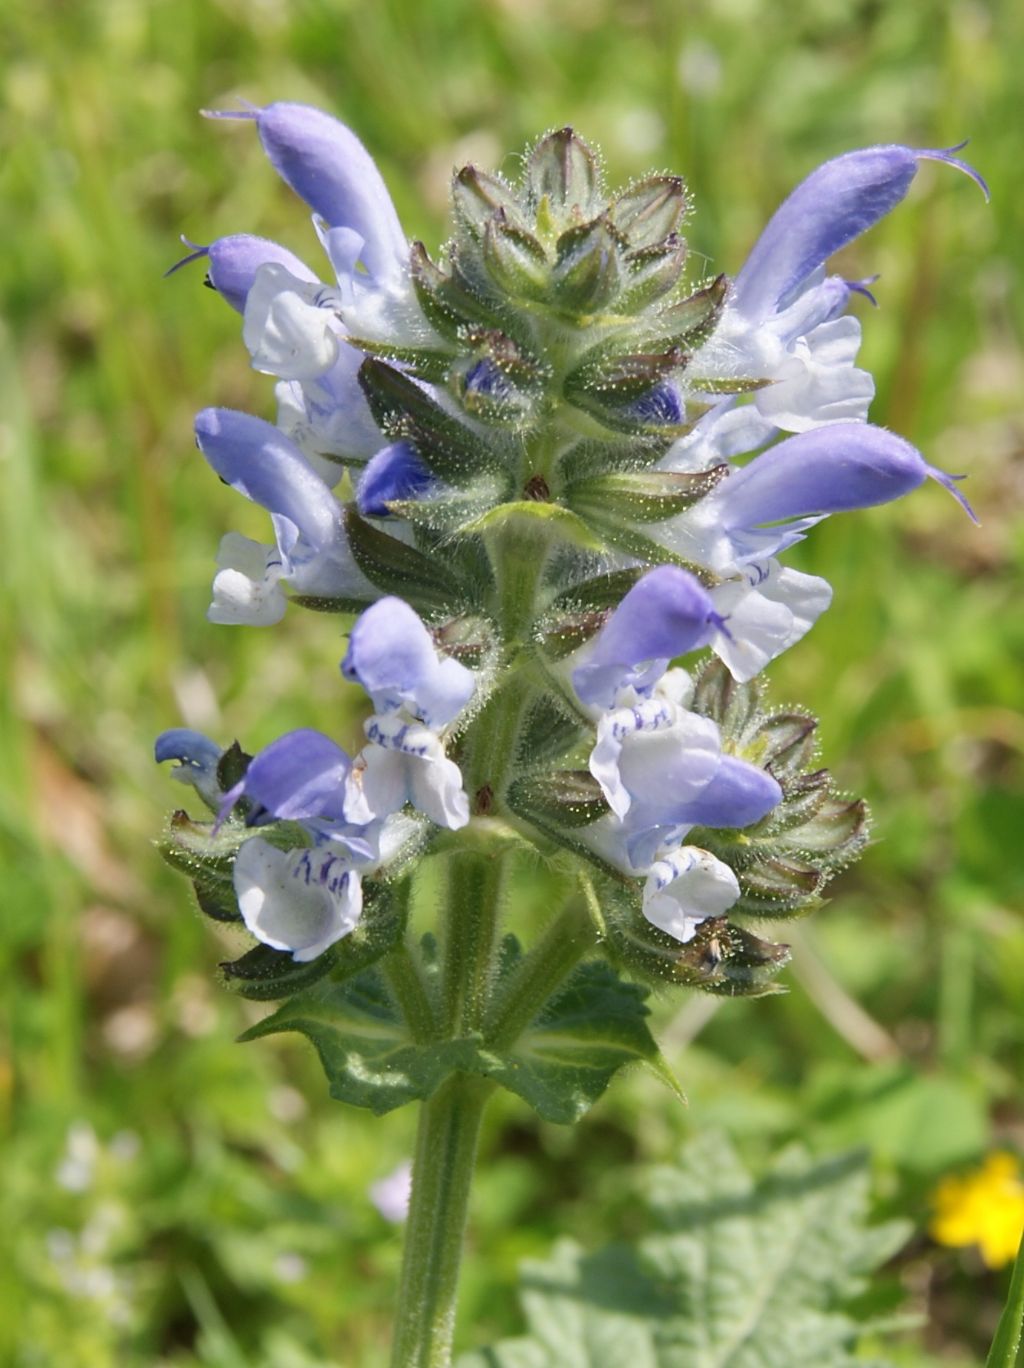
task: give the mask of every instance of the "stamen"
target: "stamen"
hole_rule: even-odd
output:
[[[956,486],[955,482],[966,478],[965,474],[952,475],[930,466],[926,467],[928,475],[949,491],[976,525],[980,525],[980,520],[967,499]]]
[[[193,243],[182,234],[181,241],[187,246],[194,249],[191,252],[165,271],[163,278],[168,278],[184,266],[198,259],[209,256],[210,247]]]
[[[875,282],[880,278],[879,274],[875,274],[858,281],[846,280],[844,282],[849,290],[857,293],[868,299],[875,308],[879,307],[877,299],[871,290],[867,287]]]
[[[966,146],[969,140],[965,140],[960,143],[947,149],[939,150],[915,150],[915,156],[920,159],[928,159],[942,162],[960,170],[971,178],[980,188],[985,198],[986,202],[990,202],[991,197],[988,185],[980,173],[967,162],[953,155]]]
[[[202,117],[210,119],[241,120],[256,120],[262,111],[259,107],[246,100],[240,101],[246,105],[246,109],[237,111],[231,110],[215,110],[203,109],[199,111]]]

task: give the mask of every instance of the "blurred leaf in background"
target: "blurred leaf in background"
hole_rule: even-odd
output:
[[[930,1327],[900,1362],[977,1362],[991,1337],[1008,1276],[928,1241],[929,1193],[947,1172],[1024,1141],[1020,1070],[1024,1037],[1021,666],[1024,457],[1019,74],[1024,57],[1024,12],[1009,0],[926,0],[914,7],[831,0],[782,7],[765,0],[385,0],[371,7],[344,0],[12,1],[1,29],[0,200],[4,234],[0,375],[0,467],[5,609],[0,621],[0,850],[5,878],[3,1227],[12,1245],[11,1275],[0,1280],[0,1354],[19,1366],[383,1365],[399,1240],[366,1195],[409,1151],[408,1117],[371,1121],[326,1098],[313,1054],[300,1040],[233,1044],[266,1010],[220,991],[214,965],[243,949],[236,932],[202,923],[152,846],[174,796],[150,759],[153,735],[180,722],[254,749],[293,725],[358,735],[357,703],[337,692],[338,628],[318,614],[289,614],[287,653],[258,630],[214,628],[203,619],[217,542],[239,513],[192,447],[191,415],[211,402],[273,416],[270,385],[248,368],[237,317],[201,285],[201,266],[161,279],[191,240],[248,230],[277,238],[315,263],[318,249],[302,208],[268,168],[250,128],[207,124],[197,110],[287,98],[319,103],[353,125],[381,164],[406,225],[433,249],[443,236],[450,168],[467,159],[514,174],[526,141],[568,122],[604,148],[610,180],[625,182],[655,166],[683,173],[697,202],[689,236],[696,266],[735,271],[774,206],[820,160],[871,141],[943,148],[971,135],[970,155],[994,188],[991,208],[967,184],[925,169],[901,209],[844,254],[839,268],[852,279],[880,272],[877,312],[864,301],[865,361],[879,379],[873,419],[905,434],[942,468],[968,472],[979,531],[934,487],[893,508],[822,527],[799,564],[839,585],[835,607],[774,671],[774,693],[820,711],[826,758],[844,786],[870,797],[877,841],[796,946],[788,999],[654,1004],[690,1109],[637,1073],[603,1100],[578,1134],[534,1121],[511,1100],[491,1120],[464,1300],[463,1348],[522,1332],[514,1291],[519,1258],[544,1256],[560,1233],[592,1246],[636,1233],[625,1177],[635,1159],[662,1159],[683,1136],[719,1125],[756,1161],[795,1136],[818,1153],[855,1142],[871,1147],[881,1212],[911,1219],[917,1232],[893,1273]],[[545,904],[544,873],[523,879],[522,932]]]

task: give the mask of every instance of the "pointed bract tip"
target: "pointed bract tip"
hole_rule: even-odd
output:
[[[954,497],[974,523],[980,526],[980,521],[969,501],[956,486],[956,482],[965,479],[966,475],[951,475],[932,466],[926,466],[927,474],[946,489]]]
[[[986,181],[974,167],[964,160],[954,155],[967,145],[968,139],[947,149],[915,149],[916,158],[938,161],[952,166],[966,174],[981,190],[987,203],[991,201],[991,194]]]
[[[210,835],[217,836],[230,815],[232,811],[244,792],[245,786],[244,777],[225,794],[217,811],[216,817]]]

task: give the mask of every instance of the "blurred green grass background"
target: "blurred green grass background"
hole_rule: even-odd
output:
[[[212,627],[204,619],[216,542],[230,528],[262,536],[262,516],[218,484],[192,446],[191,415],[210,402],[272,415],[270,383],[249,370],[236,316],[200,285],[201,269],[162,280],[178,240],[257,230],[317,259],[305,212],[266,165],[250,128],[205,124],[198,109],[289,97],[324,105],[351,124],[379,160],[409,232],[439,244],[451,167],[468,159],[509,170],[530,137],[568,121],[603,148],[613,183],[657,166],[684,174],[697,200],[690,245],[718,269],[735,270],[777,201],[821,159],[872,141],[943,147],[971,135],[970,157],[993,185],[992,206],[954,172],[926,165],[905,204],[842,258],[847,276],[881,273],[878,312],[866,307],[865,361],[880,383],[873,419],[903,432],[944,468],[967,472],[979,530],[933,485],[893,508],[831,521],[802,548],[801,564],[836,583],[836,605],[805,642],[772,670],[773,695],[820,711],[827,761],[876,811],[876,841],[813,923],[799,928],[788,998],[718,1006],[668,997],[653,1004],[691,1103],[684,1111],[648,1077],[628,1077],[574,1134],[541,1125],[511,1101],[494,1108],[475,1208],[460,1333],[465,1345],[518,1328],[514,1266],[563,1231],[594,1242],[630,1229],[629,1165],[667,1156],[680,1136],[721,1125],[756,1158],[794,1136],[817,1149],[867,1143],[875,1156],[880,1207],[911,1217],[919,1233],[878,1295],[928,1320],[898,1351],[904,1364],[981,1362],[1006,1278],[927,1240],[928,1193],[939,1176],[999,1145],[1024,1149],[1024,990],[1021,568],[1024,412],[1020,79],[1024,14],[1011,0],[813,0],[794,6],[763,0],[384,0],[370,7],[350,0],[13,0],[0,24],[2,277],[0,463],[5,601],[0,627],[0,844],[4,873],[3,1227],[10,1254],[0,1285],[0,1362],[43,1368],[298,1368],[382,1366],[401,1236],[372,1209],[365,1191],[409,1152],[412,1113],[375,1120],[327,1101],[312,1052],[300,1041],[234,1046],[253,1009],[218,988],[214,966],[231,946],[191,910],[186,885],[161,866],[151,843],[180,796],[151,763],[152,736],[179,721],[257,747],[291,725],[315,725],[355,739],[358,705],[340,683],[337,621],[293,610],[276,633]]]

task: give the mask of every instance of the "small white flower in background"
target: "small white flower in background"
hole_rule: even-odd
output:
[[[407,1218],[412,1182],[412,1162],[407,1160],[397,1166],[390,1174],[371,1185],[369,1189],[370,1200],[385,1220],[393,1224],[402,1224]]]
[[[76,1122],[69,1129],[65,1151],[55,1173],[56,1182],[67,1191],[80,1193],[89,1189],[94,1181],[96,1166],[100,1156],[100,1147],[94,1129],[86,1122]]]
[[[300,1255],[292,1251],[286,1251],[276,1255],[273,1266],[275,1276],[280,1282],[290,1284],[298,1283],[305,1279],[308,1273],[308,1265],[306,1260]]]

